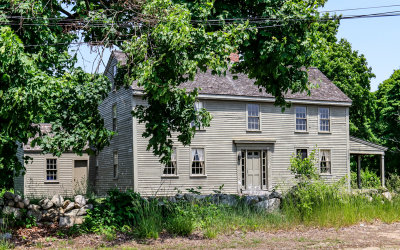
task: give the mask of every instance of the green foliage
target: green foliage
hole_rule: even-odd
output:
[[[344,186],[345,181],[343,180],[339,182],[334,185],[330,185],[325,183],[321,180],[315,180],[312,182],[302,182],[292,188],[286,195],[284,202],[284,206],[286,210],[293,209],[296,211],[295,214],[306,220],[313,215],[314,210],[321,204],[327,201],[333,203],[339,202],[340,204],[345,189]]]
[[[367,63],[365,56],[352,49],[351,45],[347,40],[343,39],[338,40],[336,37],[339,25],[339,21],[331,21],[327,22],[320,22],[315,25],[317,36],[314,37],[318,39],[314,43],[315,49],[313,52],[313,66],[317,67],[338,87],[352,100],[352,105],[350,109],[350,134],[367,140],[378,141],[372,129],[372,125],[375,121],[376,98],[370,91],[370,85],[371,79],[375,77]]]
[[[394,173],[390,173],[388,178],[386,180],[385,184],[389,191],[394,192],[399,194],[400,192],[400,175]]]
[[[382,139],[382,141],[389,149],[386,155],[386,169],[392,172],[399,173],[400,151],[400,113],[400,69],[393,72],[390,78],[386,80],[381,84],[380,84],[376,93],[377,99],[378,99],[377,122],[375,123],[377,132]]]
[[[193,210],[190,206],[176,205],[170,204],[168,215],[165,223],[165,227],[168,232],[175,235],[186,236],[190,235],[194,231],[195,227],[195,222],[196,216]]]
[[[24,167],[16,155],[19,143],[28,143],[28,139],[37,136],[33,144],[38,144],[47,152],[58,155],[67,150],[80,154],[91,149],[101,149],[107,145],[112,133],[105,129],[97,108],[99,103],[103,100],[109,91],[110,85],[104,76],[87,74],[80,69],[74,67],[77,58],[68,54],[68,46],[73,40],[78,38],[75,32],[69,32],[60,25],[58,20],[61,16],[62,5],[66,1],[43,1],[37,0],[19,1],[1,0],[0,20],[4,23],[10,24],[0,27],[0,187],[12,185],[12,176],[24,173]],[[38,123],[52,123],[52,137],[41,132]],[[29,18],[16,25],[15,15]],[[87,148],[88,142],[91,147]]]
[[[381,183],[380,178],[376,173],[367,168],[365,169],[361,169],[360,173],[361,183],[361,187],[364,188],[372,188],[376,189],[381,187]],[[355,189],[358,188],[357,179],[357,173],[355,172],[351,172],[351,187]]]
[[[319,175],[317,167],[318,160],[316,157],[316,149],[315,149],[313,150],[312,150],[309,156],[303,159],[301,155],[294,155],[290,158],[290,162],[291,164],[289,168],[289,169],[293,175],[294,174],[296,179],[297,178],[301,180],[299,181],[302,182],[317,179],[319,178]]]

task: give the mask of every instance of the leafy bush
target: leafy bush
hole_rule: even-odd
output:
[[[168,232],[175,235],[186,236],[191,234],[195,228],[195,222],[196,216],[192,208],[188,205],[180,204],[176,205],[171,203],[169,206],[168,213],[165,224],[165,227]]]
[[[315,156],[316,152],[315,148],[307,158],[303,159],[302,160],[301,155],[293,155],[290,160],[291,166],[290,164],[289,170],[294,174],[296,178],[301,179],[300,181],[304,181],[312,179],[316,179],[319,177],[316,166],[317,160]]]
[[[360,175],[361,181],[361,187],[364,188],[372,188],[376,189],[381,187],[381,183],[380,179],[375,172],[371,171],[367,168],[364,170],[365,169],[361,169]],[[357,173],[355,172],[351,172],[351,187],[355,189],[358,188],[357,179]]]
[[[386,187],[387,187],[389,191],[393,192],[400,193],[400,175],[394,173],[390,173],[388,178],[386,180]]]

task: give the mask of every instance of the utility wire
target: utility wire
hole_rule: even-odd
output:
[[[318,12],[323,13],[340,12],[350,11],[359,10],[363,10],[374,9],[383,8],[396,7],[400,7],[400,5],[386,5],[384,6],[373,6],[369,7],[353,8],[347,9],[331,10],[324,11],[320,11]]]

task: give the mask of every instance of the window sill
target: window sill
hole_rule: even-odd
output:
[[[298,134],[309,134],[309,131],[296,131],[293,133]]]
[[[59,184],[59,181],[44,181],[44,184]]]
[[[208,176],[206,175],[190,175],[190,178],[205,178]]]
[[[319,131],[318,134],[332,134],[332,132],[328,131]]]
[[[161,175],[161,178],[164,179],[178,179],[179,177],[179,175]]]
[[[247,133],[262,133],[262,131],[260,130],[246,130]]]

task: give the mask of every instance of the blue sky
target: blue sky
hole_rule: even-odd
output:
[[[376,76],[371,82],[371,90],[374,91],[377,89],[379,83],[390,77],[394,70],[400,68],[400,28],[400,16],[396,17],[389,17],[362,19],[342,20],[338,34],[338,38],[346,38],[352,45],[353,49],[359,51],[360,54],[364,54],[373,72]],[[400,0],[328,0],[327,4],[320,10],[324,11],[372,7],[377,6],[400,5]],[[92,68],[93,62],[98,54],[98,51],[91,51],[87,46],[81,46],[78,56],[78,65],[82,67],[88,72],[95,72],[96,68]],[[337,12],[337,14],[349,15],[362,14],[377,13],[400,10],[400,6],[396,7],[374,9]],[[104,64],[106,63],[110,54],[110,50],[105,50],[103,56]],[[104,71],[104,65],[101,64],[98,70],[99,73]]]

